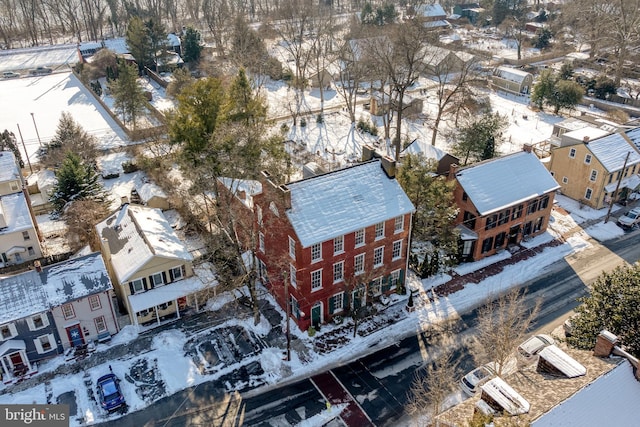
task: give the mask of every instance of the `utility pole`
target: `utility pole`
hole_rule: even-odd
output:
[[[29,113],[31,114],[34,125],[36,132],[40,148],[42,148],[42,145],[40,137],[33,112]]]
[[[630,152],[627,152],[627,153],[622,169],[620,173],[620,177],[616,183],[616,187],[613,194],[612,195],[607,214],[604,221],[605,225],[608,221],[611,213],[615,198],[617,194],[621,184],[621,182],[624,176],[624,172],[626,168],[627,163],[630,156]]]
[[[30,162],[28,152],[27,152],[23,137],[21,132],[19,124],[17,124],[17,126],[21,140],[25,154],[30,170],[31,174],[33,174],[33,170]]]
[[[290,327],[290,323],[291,307],[289,291],[289,284],[287,272],[284,272],[284,290],[286,301],[286,331],[287,349],[287,353],[286,360],[289,361],[291,360],[291,344]]]

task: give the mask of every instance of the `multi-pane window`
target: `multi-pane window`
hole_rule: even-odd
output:
[[[144,289],[144,284],[142,279],[137,279],[131,282],[131,283],[134,295],[136,293],[142,292],[146,289]]]
[[[51,351],[53,348],[52,344],[53,340],[53,338],[51,334],[47,334],[49,335],[44,335],[39,337],[35,340],[33,341],[35,342],[38,353],[43,353]]]
[[[365,241],[365,231],[364,229],[360,229],[355,232],[355,245],[356,247],[364,245]]]
[[[164,279],[162,273],[157,273],[150,276],[153,287],[155,287],[160,286],[164,284]]]
[[[31,322],[30,329],[32,330],[36,330],[41,329],[49,325],[49,323],[48,318],[44,315],[39,314],[31,317]]]
[[[344,261],[340,261],[342,262],[335,263],[333,266],[333,281],[334,283],[339,282],[343,280],[344,270]]]
[[[322,259],[322,247],[321,243],[317,243],[311,246],[311,261],[314,262],[318,261]]]
[[[576,153],[576,149],[575,148],[571,148],[569,152],[569,157],[571,158],[575,158]]]
[[[380,222],[382,223],[377,223],[375,226],[375,240],[380,239],[384,237],[384,222]]]
[[[71,304],[66,304],[61,307],[63,315],[65,319],[70,319],[75,317],[75,315],[73,307]]]
[[[311,286],[312,290],[316,290],[321,288],[322,286],[322,269],[314,271],[311,274]]]
[[[399,216],[395,218],[394,225],[394,233],[399,233],[403,231],[404,227],[404,216]]]
[[[173,280],[177,280],[182,278],[183,276],[183,272],[181,267],[175,267],[170,270],[170,274],[173,278]]]
[[[343,311],[344,307],[344,292],[341,292],[331,297],[330,305],[333,309],[332,308],[332,313],[335,313]]]
[[[10,339],[17,335],[17,330],[13,324],[7,324],[0,326],[0,335],[3,341],[4,340]]]
[[[34,256],[35,254],[35,252],[32,246],[31,246],[27,248],[28,250],[28,255],[30,256]]]
[[[24,231],[22,232],[23,240],[28,241],[26,240],[30,240],[30,236],[29,231]]]
[[[378,267],[382,265],[383,263],[384,247],[374,248],[374,267]]]
[[[495,228],[497,223],[497,214],[494,214],[487,217],[486,221],[485,230],[489,230]]]
[[[592,156],[590,154],[586,154],[585,157],[585,161],[584,159],[585,164],[590,164],[591,162]]]
[[[334,239],[334,254],[338,254],[344,252],[344,236],[339,236],[335,238]]]
[[[17,191],[19,188],[19,186],[17,182],[13,181],[9,183],[11,184],[10,185],[11,191]]]
[[[476,216],[472,213],[468,211],[465,211],[463,215],[463,224],[465,225],[472,230],[476,229],[475,228],[476,222]]]
[[[522,215],[523,205],[521,204],[514,208],[512,215],[512,220],[514,220],[518,218]]]
[[[590,177],[590,181],[595,182],[597,178],[597,172],[596,170],[592,170],[591,173]]]
[[[494,248],[499,248],[503,247],[505,242],[506,232],[502,232],[497,235],[496,234]]]
[[[290,264],[290,283],[291,283],[293,287],[297,287],[297,273],[296,269],[294,265]]]
[[[502,225],[508,222],[510,217],[511,212],[510,209],[508,209],[504,211],[499,213],[498,221],[498,225]]]
[[[531,201],[530,201],[528,206],[527,213],[527,214],[531,214],[537,211],[538,209],[538,203],[539,203],[538,199],[536,199]]]
[[[392,288],[396,286],[397,286],[400,280],[400,276],[401,270],[397,270],[393,272],[392,272],[390,276],[390,283]]]
[[[289,243],[289,254],[291,258],[295,260],[296,256],[295,249],[295,240],[291,237],[289,235],[288,239]]]
[[[569,181],[568,177],[564,176],[563,176],[562,180],[563,184],[567,184]]]
[[[402,240],[398,240],[398,241],[393,242],[392,253],[392,259],[395,260],[400,258],[402,250]]]
[[[591,188],[587,188],[585,194],[585,199],[590,200],[592,196],[592,190]]]
[[[489,251],[492,249],[493,241],[493,237],[489,237],[489,238],[484,239],[482,245],[482,253],[484,253]]]
[[[104,316],[101,316],[94,319],[94,321],[97,332],[99,333],[107,331],[107,327],[106,322]]]
[[[364,274],[365,255],[364,252],[363,254],[359,254],[354,257],[354,275]]]
[[[378,277],[373,280],[370,284],[370,291],[373,296],[377,296],[382,294],[382,289],[383,277]]]
[[[533,228],[533,232],[537,232],[541,230],[544,218],[545,217],[539,217],[536,221]]]
[[[540,201],[539,206],[539,210],[542,210],[547,208],[549,204],[549,196],[544,196]]]
[[[265,237],[263,233],[259,233],[259,250],[264,253],[265,251]]]

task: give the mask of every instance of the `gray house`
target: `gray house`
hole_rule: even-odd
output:
[[[39,273],[35,271],[29,271],[24,273],[0,279],[0,370],[2,381],[6,384],[34,375],[38,371],[37,362],[41,360],[55,356],[62,352],[59,336],[54,323],[45,292],[41,285]]]

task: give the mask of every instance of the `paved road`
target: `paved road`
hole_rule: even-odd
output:
[[[122,426],[261,426],[292,426],[304,419],[319,413],[326,408],[325,398],[308,378],[301,381],[261,393],[227,395],[222,392],[222,385],[214,381],[166,397],[147,408],[105,425]],[[395,345],[350,363],[331,369],[332,373],[377,426],[393,426],[407,420],[404,410],[407,399],[407,392],[414,377],[425,363],[429,353],[429,336],[423,334],[406,338]],[[626,262],[630,263],[640,260],[640,231],[634,231],[621,237],[572,255],[549,266],[541,277],[523,284],[528,290],[527,300],[531,305],[539,296],[544,300],[534,328],[547,331],[559,323],[577,305],[576,298],[586,294],[588,285],[604,270],[609,270]],[[462,316],[457,346],[450,350],[461,357],[461,371],[469,371],[474,364],[465,347],[466,340],[473,332],[472,328],[476,315],[475,311]]]

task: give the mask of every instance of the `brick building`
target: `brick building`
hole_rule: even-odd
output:
[[[462,168],[453,165],[448,179],[455,179],[457,184],[454,193],[459,212],[456,221],[460,236],[460,250],[463,261],[475,261],[500,251],[512,244],[517,244],[525,238],[546,232],[555,192],[560,187],[551,175],[527,145],[523,152],[513,154],[493,159]]]
[[[262,192],[253,196],[258,230],[256,253],[259,274],[279,303],[284,309],[289,299],[291,317],[302,331],[323,323],[338,315],[345,315],[383,295],[394,292],[404,285],[413,206],[395,178],[395,163],[388,159],[377,159],[344,169],[279,186],[273,183],[267,172],[263,173]]]

